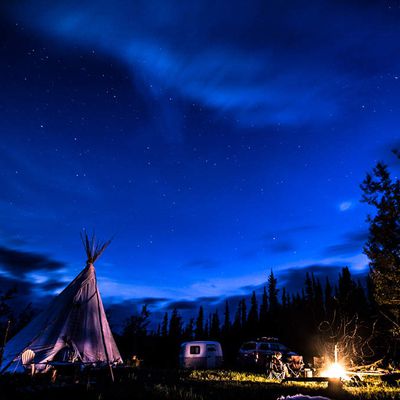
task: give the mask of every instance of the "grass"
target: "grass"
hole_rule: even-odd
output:
[[[324,396],[334,400],[348,399],[353,400],[369,400],[376,399],[381,400],[400,399],[400,386],[390,386],[377,379],[369,379],[363,382],[363,386],[354,386],[346,384],[343,391],[338,393],[329,392],[326,383],[303,383],[299,382],[281,383],[267,379],[264,374],[243,372],[227,370],[215,371],[190,371],[123,368],[115,371],[116,382],[112,384],[106,371],[80,377],[79,382],[73,382],[72,378],[61,379],[54,384],[49,383],[48,379],[42,376],[32,378],[25,376],[6,376],[0,378],[0,399],[5,400],[68,400],[77,400],[83,398],[87,400],[123,400],[127,399],[144,400],[271,400],[276,400],[282,396],[301,394],[313,396]]]

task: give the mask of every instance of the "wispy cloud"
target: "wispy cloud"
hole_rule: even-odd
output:
[[[368,236],[368,232],[365,230],[359,230],[361,231],[350,232],[344,235],[343,236],[343,240],[339,243],[333,244],[326,247],[323,252],[323,257],[345,257],[349,255],[352,255],[361,253]]]
[[[64,263],[52,259],[46,255],[18,250],[4,247],[0,247],[0,267],[9,274],[15,277],[23,277],[28,273],[35,271],[55,271],[64,268]]]
[[[338,205],[340,211],[343,212],[350,210],[352,207],[353,209],[354,203],[352,201],[348,200],[340,203],[339,206]]]
[[[364,78],[375,74],[375,69],[356,68],[363,66],[373,57],[386,60],[386,64],[397,62],[397,48],[386,39],[387,48],[373,45],[384,37],[390,37],[392,26],[382,7],[366,7],[350,2],[345,3],[312,1],[308,2],[294,1],[288,9],[278,1],[269,2],[267,7],[263,1],[253,1],[250,5],[235,1],[229,4],[229,9],[222,3],[188,3],[184,5],[157,1],[123,2],[116,7],[112,0],[66,1],[52,3],[42,0],[34,3],[21,2],[12,9],[30,25],[69,43],[92,47],[112,55],[130,67],[135,80],[143,82],[149,97],[163,98],[165,90],[172,90],[180,97],[200,103],[217,111],[229,111],[239,123],[264,126],[273,123],[291,124],[325,120],[340,112],[349,91],[353,92],[362,91]],[[381,16],[369,32],[358,29],[361,23],[377,13]],[[380,72],[388,66],[380,65]],[[367,42],[369,51],[364,53]]]

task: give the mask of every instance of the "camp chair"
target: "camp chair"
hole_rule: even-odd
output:
[[[26,369],[30,368],[31,370],[31,374],[34,375],[35,369],[35,365],[33,362],[35,356],[35,352],[30,349],[26,349],[21,355],[22,364]]]
[[[303,357],[299,355],[292,355],[286,365],[288,370],[288,373],[293,377],[299,377],[302,370],[304,366],[303,359]]]
[[[268,364],[267,365],[267,375],[269,379],[275,379],[280,380],[284,379],[287,373],[287,369],[286,366],[277,355],[272,355],[270,360]]]

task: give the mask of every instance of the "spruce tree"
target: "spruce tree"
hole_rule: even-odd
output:
[[[171,338],[178,339],[181,337],[182,331],[182,319],[178,312],[178,311],[175,307],[171,315],[169,326],[169,335]]]
[[[216,310],[212,315],[210,327],[210,337],[215,340],[219,338],[220,334],[220,323],[219,319],[218,310]]]
[[[367,216],[367,221],[369,225],[369,236],[363,250],[370,260],[370,273],[374,298],[379,306],[381,311],[393,324],[393,333],[396,337],[400,337],[400,217],[400,182],[397,177],[393,178],[390,173],[387,165],[379,162],[372,172],[367,175],[361,186],[363,193],[362,201],[374,208],[374,213]],[[394,153],[399,157],[399,152]]]
[[[162,323],[161,328],[161,333],[162,337],[167,337],[168,335],[168,314],[169,313],[165,312]]]
[[[258,306],[257,299],[255,291],[252,292],[252,293],[250,309],[248,314],[246,327],[247,329],[247,333],[252,336],[256,336],[258,333]]]
[[[227,300],[226,300],[225,304],[224,321],[222,331],[222,333],[226,336],[228,335],[231,329],[230,314],[229,304]]]
[[[269,303],[270,311],[272,314],[276,312],[278,308],[279,303],[278,302],[278,295],[279,289],[277,289],[277,280],[274,275],[272,270],[272,268],[269,276],[268,279],[268,299]]]
[[[184,332],[184,337],[188,340],[192,340],[194,335],[194,319],[192,318],[190,318],[185,327]]]
[[[196,339],[204,339],[204,313],[202,305],[201,307],[200,305],[198,315],[196,321],[195,331],[195,335]]]

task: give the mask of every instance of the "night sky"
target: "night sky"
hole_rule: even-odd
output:
[[[18,283],[20,299],[42,300],[62,289],[84,266],[85,259],[79,236],[81,229],[95,230],[102,239],[115,238],[97,265],[100,288],[106,304],[131,307],[147,302],[155,313],[177,306],[184,312],[198,307],[199,302],[212,308],[228,296],[234,298],[263,285],[272,268],[280,285],[295,290],[302,286],[306,269],[321,277],[336,277],[340,267],[348,265],[355,276],[366,274],[368,261],[361,251],[367,232],[367,206],[361,203],[360,182],[379,159],[397,168],[390,150],[400,143],[400,10],[398,1],[281,1],[129,1],[125,0],[3,1],[0,6],[0,185],[0,285],[3,290]]]

